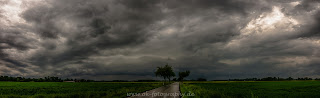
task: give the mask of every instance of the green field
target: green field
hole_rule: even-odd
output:
[[[185,82],[182,84],[180,84],[180,88],[182,93],[185,93],[190,92],[195,94],[195,96],[193,97],[202,98],[298,98],[320,98],[320,81],[258,81],[240,82],[230,81],[232,82],[224,81],[220,81],[216,82]],[[191,96],[184,96],[184,98],[188,98]]]
[[[60,82],[0,82],[0,98],[19,98],[19,97],[23,98],[27,97],[36,98],[75,98],[73,97],[79,98],[77,97],[86,98],[99,98],[104,97],[109,98],[120,97],[122,98],[127,96],[127,93],[135,93],[142,92],[158,87],[162,86],[162,82],[100,82],[91,82],[93,83],[87,82],[72,83]]]

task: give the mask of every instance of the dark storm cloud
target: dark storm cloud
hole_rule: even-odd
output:
[[[303,0],[300,4],[295,7],[297,9],[309,12],[316,9],[316,4],[320,2],[316,0]]]
[[[144,42],[149,35],[145,29],[154,22],[161,19],[161,15],[160,8],[156,6],[157,2],[149,2],[139,1],[133,2],[111,1],[102,1],[98,0],[92,1],[80,1],[52,1],[49,8],[47,5],[39,6],[29,9],[24,12],[23,16],[27,21],[34,22],[35,32],[39,33],[42,37],[47,38],[57,38],[58,35],[62,36],[69,35],[69,37],[67,40],[67,44],[70,49],[65,50],[64,54],[53,55],[49,55],[34,57],[35,61],[45,61],[39,63],[44,64],[50,63],[54,64],[79,58],[82,59],[93,54],[102,49],[114,48],[123,46],[132,45],[138,44]],[[71,22],[76,26],[75,31],[61,31],[62,28],[58,26],[57,20],[61,19],[65,19]],[[54,59],[52,61],[48,61],[48,59],[52,58]],[[67,33],[75,33],[70,35]],[[87,44],[83,44],[84,41]],[[47,48],[56,47],[54,46],[50,47]]]
[[[5,24],[9,22],[9,23],[12,21],[7,20],[3,14],[6,14],[4,13],[0,13],[0,15],[3,15],[4,17],[4,21],[1,21],[0,32],[0,60],[2,67],[4,66],[15,69],[22,73],[28,71],[25,71],[25,68],[30,66],[27,64],[26,64],[19,60],[17,60],[9,56],[13,54],[11,54],[6,52],[6,50],[29,51],[27,50],[35,48],[37,47],[33,45],[36,40],[25,36],[24,32],[29,31],[22,26],[21,26],[18,24],[14,26],[6,26]],[[7,74],[11,74],[9,70]],[[3,19],[2,17],[1,20]]]
[[[17,61],[10,59],[1,59],[4,61],[12,64],[13,65],[21,67],[25,67],[28,66],[24,64],[18,61]]]
[[[308,18],[312,20],[308,21],[307,20],[308,24],[305,25],[305,29],[304,27],[300,32],[305,32],[300,34],[299,33],[298,37],[310,37],[319,36],[319,30],[318,30],[320,22],[319,13],[320,12],[318,8],[317,8],[320,3],[319,1],[315,0],[302,0],[301,3],[296,6],[295,6],[293,10],[288,11],[289,15],[298,16],[302,14],[310,14],[307,16],[300,16],[303,18]]]
[[[21,31],[14,31],[8,30],[10,31],[0,31],[4,33],[1,35],[0,36],[1,38],[0,43],[2,44],[0,48],[6,49],[13,48],[20,50],[26,50],[32,47],[31,46],[29,43],[33,43],[31,42],[34,40],[26,38],[22,35],[21,36]],[[5,33],[7,34],[4,34]]]
[[[41,2],[24,2],[25,9],[18,16],[26,22],[15,23],[5,13],[5,8],[0,10],[1,21],[0,28],[0,50],[1,64],[8,68],[8,72],[16,75],[26,73],[30,76],[38,76],[53,75],[61,77],[77,77],[81,78],[96,77],[100,79],[107,77],[111,79],[125,79],[129,77],[142,77],[154,78],[153,73],[156,67],[167,63],[172,64],[176,71],[191,70],[191,78],[203,77],[210,79],[242,78],[272,76],[317,76],[317,73],[306,71],[311,70],[317,71],[318,49],[319,17],[318,1],[312,0],[239,0],[171,0],[167,1],[155,0],[72,0],[48,0]],[[278,7],[284,18],[273,20],[282,22],[272,23],[273,14]],[[9,5],[13,2],[1,1],[1,5]],[[257,26],[252,29],[249,25]],[[265,24],[264,19],[269,19]],[[269,23],[273,25],[263,25]]]
[[[250,9],[254,7],[254,6],[258,6],[260,4],[250,1],[251,0],[246,1],[238,0],[225,0],[221,1],[211,0],[200,0],[196,1],[192,0],[186,0],[182,2],[178,0],[171,0],[167,2],[164,3],[167,4],[167,7],[172,9],[185,10],[180,13],[190,13],[188,14],[197,13],[191,11],[198,10],[204,10],[215,9],[220,11],[224,13],[234,14],[235,13],[245,14],[248,13],[248,9]],[[263,8],[265,7],[260,7]],[[187,9],[189,10],[186,10]]]
[[[320,36],[320,32],[319,27],[320,29],[320,11],[317,11],[317,12],[313,17],[314,22],[310,24],[313,24],[311,25],[310,26],[306,31],[306,33],[301,35],[301,37],[311,37]]]

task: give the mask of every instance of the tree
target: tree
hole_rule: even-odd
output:
[[[156,76],[158,77],[159,76],[164,78],[164,80],[168,79],[170,83],[171,76],[172,77],[176,76],[175,75],[175,73],[173,71],[172,67],[167,64],[165,66],[161,67],[157,67],[157,69],[155,73]]]
[[[183,81],[184,78],[188,76],[189,76],[190,72],[191,71],[186,70],[188,71],[183,72],[179,72],[179,76],[178,80]]]
[[[173,81],[177,81],[177,78],[173,78],[172,82]]]
[[[287,80],[295,80],[291,77],[288,77]]]

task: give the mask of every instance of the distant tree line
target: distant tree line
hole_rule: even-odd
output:
[[[182,79],[185,81],[207,81],[207,79],[205,78],[199,78],[195,79]],[[174,78],[173,81],[182,81],[176,78]]]
[[[67,81],[82,82],[93,82],[93,80],[79,79],[72,79],[66,78],[68,79],[62,79],[58,77],[50,76],[49,76],[42,78],[32,78],[18,77],[2,76],[0,76],[0,81],[4,81],[19,82],[60,82]]]
[[[308,77],[300,78],[295,78],[297,79],[290,77],[286,78],[274,77],[267,77],[263,78],[253,78],[239,79],[229,79],[229,81],[281,81],[296,80],[320,80],[320,78],[317,78],[313,79]]]

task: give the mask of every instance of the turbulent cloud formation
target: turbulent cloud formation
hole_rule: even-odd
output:
[[[319,77],[320,45],[320,2],[316,0],[182,0],[132,0],[49,0],[1,0],[0,5],[0,75],[33,77],[54,76],[73,78],[83,78],[101,80],[126,79],[132,80],[137,79],[156,79],[153,73],[156,67],[168,63],[173,66],[175,71],[191,70],[190,79],[200,77],[210,79],[246,78],[271,76],[286,77]]]

